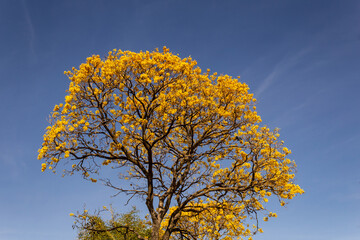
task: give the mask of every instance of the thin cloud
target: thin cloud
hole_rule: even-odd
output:
[[[5,168],[9,177],[10,177],[11,182],[13,180],[19,179],[21,175],[21,169],[25,167],[25,163],[21,160],[23,156],[22,150],[20,149],[14,149],[10,147],[7,148],[9,149],[0,149],[2,153],[0,157],[0,164],[3,169]]]
[[[345,16],[338,20],[336,24],[333,24],[315,34],[308,46],[303,48],[295,54],[289,57],[284,57],[281,61],[277,63],[273,69],[262,82],[258,88],[255,92],[255,97],[259,97],[263,93],[284,74],[286,73],[299,63],[303,58],[315,49],[329,49],[327,54],[322,53],[323,59],[316,62],[312,61],[310,65],[303,69],[303,71],[309,71],[327,64],[342,55],[350,51],[353,51],[353,45],[335,45],[333,42],[331,45],[327,45],[332,36],[337,35],[341,35],[345,38],[351,38],[358,33],[358,28],[351,26],[345,29],[342,28],[345,22],[353,21],[353,16]]]
[[[26,1],[24,0],[22,1],[23,5],[24,14],[26,22],[26,26],[29,34],[29,48],[32,55],[36,60],[36,54],[34,46],[35,39],[35,35],[34,26],[32,22],[31,16],[30,15],[29,10],[26,4]]]
[[[359,201],[360,199],[360,193],[358,192],[354,192],[350,193],[334,193],[329,197],[333,200],[340,202],[357,201]]]
[[[298,52],[292,56],[288,57],[286,57],[276,64],[272,71],[270,72],[260,85],[255,92],[255,97],[258,97],[257,98],[264,92],[275,82],[279,79],[279,77],[287,72],[292,68],[298,64],[304,56],[306,56],[311,50],[310,46],[302,49]]]
[[[288,121],[292,118],[295,123],[297,121],[294,121],[299,119],[295,119],[300,116],[301,118],[301,111],[307,107],[308,106],[314,103],[318,97],[325,93],[329,91],[330,87],[328,86],[318,90],[312,94],[306,97],[306,99],[297,105],[285,111],[272,121],[273,124],[278,125],[285,126],[291,124],[292,121]],[[286,121],[283,120],[286,119]]]

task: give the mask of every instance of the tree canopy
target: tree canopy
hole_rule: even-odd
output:
[[[277,215],[264,208],[269,198],[277,199],[281,205],[303,191],[294,181],[295,163],[286,156],[291,153],[281,140],[277,129],[272,130],[261,124],[261,117],[256,113],[255,100],[247,85],[230,76],[202,71],[191,57],[182,59],[164,47],[162,52],[158,51],[137,53],[129,51],[113,50],[103,59],[98,56],[89,57],[86,62],[66,73],[71,81],[64,104],[56,105],[51,115],[50,120],[38,158],[43,160],[42,171],[48,168],[54,171],[61,161],[65,163],[65,174],[81,173],[86,179],[96,182],[99,178],[107,185],[121,193],[139,197],[144,200],[152,223],[151,239],[229,239],[245,237],[262,230],[258,228],[259,214],[263,214],[264,220]],[[118,174],[116,179],[102,174],[101,170],[110,167]],[[248,224],[253,222],[254,226]]]

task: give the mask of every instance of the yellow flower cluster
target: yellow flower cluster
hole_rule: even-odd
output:
[[[236,204],[225,201],[218,202],[207,199],[206,201],[201,200],[197,203],[191,202],[184,211],[181,217],[181,221],[177,224],[183,229],[185,229],[193,234],[199,239],[241,239],[245,236],[251,236],[252,233],[245,223],[247,218],[246,213],[246,206],[243,204]],[[167,227],[169,219],[167,217],[162,224],[163,229]],[[176,207],[172,207],[168,215],[169,216],[178,208]],[[192,209],[189,211],[186,209]]]

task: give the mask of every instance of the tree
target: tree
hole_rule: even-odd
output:
[[[147,221],[141,220],[137,214],[138,211],[134,207],[129,213],[123,214],[119,214],[115,213],[113,209],[104,207],[104,209],[98,211],[93,214],[89,214],[87,210],[84,210],[84,212],[76,215],[70,214],[76,218],[74,227],[79,228],[78,240],[107,240],[111,239],[122,240],[128,240],[149,239],[151,232]],[[103,212],[107,212],[111,214],[111,218],[108,220],[104,220],[99,214]]]
[[[303,191],[299,186],[294,184],[295,163],[286,157],[290,152],[279,138],[278,129],[272,130],[265,126],[260,126],[261,120],[256,111],[255,100],[252,94],[248,93],[248,86],[237,79],[227,75],[210,74],[210,69],[203,73],[191,57],[182,59],[164,47],[163,52],[156,51],[152,52],[111,51],[105,59],[95,56],[90,57],[79,68],[66,72],[71,81],[64,104],[56,105],[50,118],[50,124],[44,137],[43,145],[39,152],[39,159],[43,159],[42,170],[56,168],[60,162],[71,163],[71,168],[66,168],[65,173],[70,175],[79,171],[86,179],[96,182],[103,169],[110,166],[118,174],[117,182],[109,175],[101,178],[107,186],[126,194],[144,199],[152,224],[151,239],[231,239],[235,237],[250,236],[258,231],[258,214],[262,212],[266,216],[277,216],[264,208],[269,196],[278,199],[281,205]],[[247,224],[254,220],[254,229]]]

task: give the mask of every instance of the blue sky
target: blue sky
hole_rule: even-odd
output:
[[[71,228],[73,219],[67,214],[83,209],[84,203],[90,210],[112,203],[117,209],[126,211],[130,206],[124,207],[127,198],[120,196],[111,199],[112,191],[98,184],[85,183],[79,176],[61,178],[60,174],[42,173],[40,163],[37,159],[37,150],[41,145],[47,118],[54,105],[62,102],[69,82],[63,72],[79,65],[91,54],[104,55],[113,48],[136,51],[160,48],[165,45],[182,57],[192,56],[202,68],[234,76],[240,75],[258,99],[258,111],[264,122],[272,128],[279,127],[282,138],[293,152],[291,157],[298,163],[297,182],[307,193],[295,199],[285,208],[269,205],[278,214],[278,218],[262,224],[265,233],[254,236],[256,240],[356,240],[360,234],[360,161],[359,157],[360,143],[360,2],[344,0],[310,1],[270,1],[208,0],[204,1],[170,0],[127,1],[97,0],[64,0],[60,1],[38,0],[0,0],[0,7],[0,110],[1,114],[0,123],[0,240],[53,240],[74,239],[77,233]],[[141,202],[137,200],[136,204],[141,210]]]

